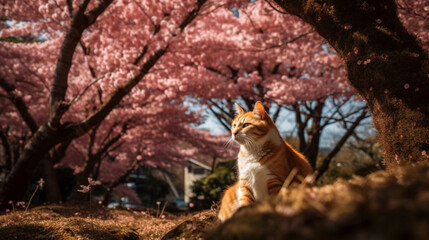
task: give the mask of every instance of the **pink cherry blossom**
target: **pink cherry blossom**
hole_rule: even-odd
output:
[[[43,187],[43,186],[45,182],[43,178],[41,178],[38,182],[39,187]]]
[[[16,206],[21,206],[19,207],[25,208],[26,204],[24,201],[20,201],[16,203]]]
[[[99,180],[95,181],[91,178],[88,178],[88,182],[90,186],[100,185],[101,183]]]
[[[76,190],[83,193],[86,193],[90,191],[91,189],[92,188],[88,185],[89,186],[84,185],[80,185],[81,189]]]

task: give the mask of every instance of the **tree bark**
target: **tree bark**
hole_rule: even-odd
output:
[[[12,168],[12,155],[11,148],[9,144],[9,140],[7,139],[7,135],[8,129],[4,130],[6,131],[0,130],[0,141],[2,142],[3,152],[4,150],[5,167],[7,172],[9,172]]]
[[[274,0],[278,5],[290,14],[296,15],[315,28],[318,33],[327,40],[345,62],[350,83],[368,103],[378,135],[379,140],[385,151],[385,162],[387,166],[401,165],[429,160],[426,154],[429,152],[429,105],[426,100],[429,95],[429,61],[428,57],[413,35],[407,32],[397,16],[395,0],[390,0]]]
[[[41,174],[45,182],[44,187],[44,193],[47,201],[51,203],[57,203],[61,201],[62,197],[59,185],[58,180],[53,164],[52,160],[49,155],[45,155],[43,158],[42,163],[42,169]]]
[[[319,152],[319,145],[320,141],[321,133],[323,129],[321,125],[322,117],[322,112],[325,105],[324,101],[316,100],[315,103],[315,107],[311,109],[312,118],[312,122],[311,127],[308,132],[308,143],[306,148],[303,153],[307,158],[309,162],[313,169],[316,169],[316,164]]]
[[[11,200],[15,202],[21,200],[24,195],[27,188],[40,162],[52,147],[54,147],[60,137],[57,132],[52,130],[45,124],[34,134],[30,141],[29,141],[20,155],[11,172],[10,172],[2,186],[0,193],[0,209],[6,207],[9,200]]]
[[[47,202],[53,202],[55,203],[61,201],[61,193],[57,177],[53,166],[53,162],[48,152],[43,158],[41,169],[41,173],[46,183],[45,184],[44,191]],[[38,128],[37,123],[31,115],[29,111],[27,106],[21,97],[14,95],[15,86],[8,83],[3,79],[0,79],[0,87],[8,94],[8,98],[16,108],[24,122],[33,134],[37,132]]]

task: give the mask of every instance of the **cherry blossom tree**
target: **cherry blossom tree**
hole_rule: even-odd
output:
[[[145,106],[141,111],[131,110],[125,110],[125,106],[107,117],[99,127],[93,128],[85,137],[74,140],[69,155],[59,164],[74,168],[78,173],[76,186],[80,186],[90,176],[95,179],[100,179],[105,187],[109,191],[125,181],[130,174],[138,167],[143,165],[155,168],[182,164],[183,160],[199,154],[217,155],[223,157],[228,156],[229,152],[224,150],[222,146],[226,139],[224,136],[211,136],[207,131],[197,130],[189,126],[189,123],[200,123],[200,117],[182,105],[171,105],[171,99],[165,103],[153,102]],[[74,200],[81,200],[82,195],[74,191],[70,197]],[[159,97],[159,95],[153,94],[151,96]]]
[[[380,141],[385,151],[385,162],[390,166],[427,161],[429,149],[429,108],[426,103],[429,90],[429,78],[427,46],[427,15],[428,9],[424,1],[395,1],[391,0],[375,1],[344,1],[340,0],[324,1],[292,1],[274,0],[269,2],[280,12],[285,12],[299,17],[313,27],[335,50],[345,63],[349,82],[368,103]],[[402,18],[403,23],[398,17],[398,10]],[[412,16],[413,20],[408,20],[408,16]],[[416,40],[416,33],[420,40]],[[408,32],[404,25],[409,27]]]
[[[47,163],[43,169],[49,174],[52,170],[52,165],[64,156],[68,165],[73,163],[72,153],[84,160],[75,164],[85,174],[97,175],[102,181],[111,163],[118,169],[116,179],[123,179],[137,165],[143,163],[149,164],[165,157],[166,162],[173,162],[191,151],[168,146],[179,143],[190,143],[205,151],[214,151],[210,135],[192,128],[187,124],[198,121],[197,115],[187,113],[181,106],[189,95],[205,104],[215,104],[214,99],[226,99],[227,108],[231,101],[240,97],[247,104],[258,99],[268,99],[267,106],[292,105],[298,101],[319,101],[331,93],[330,98],[337,99],[353,92],[344,80],[344,64],[351,84],[368,103],[385,150],[388,163],[410,159],[415,162],[426,158],[428,150],[428,107],[423,104],[427,91],[427,55],[421,46],[427,44],[427,33],[419,45],[415,38],[406,31],[397,17],[396,5],[392,0],[354,2],[334,0],[326,2],[300,1],[268,1],[274,8],[261,1],[254,3],[239,1],[165,1],[113,0],[84,1],[62,0],[11,1],[1,0],[0,4],[2,17],[0,49],[0,94],[3,113],[0,117],[2,145],[10,149],[10,142],[17,147],[19,155],[8,151],[10,171],[0,191],[0,205],[4,207],[9,200],[19,200],[23,195],[37,167],[42,163]],[[427,10],[423,6],[423,1],[402,1],[397,2],[404,19],[410,15],[415,18],[404,22],[415,34],[422,34]],[[335,50],[340,58],[330,52],[329,48],[322,50],[322,40],[314,31],[320,34]],[[280,14],[280,7],[304,20],[311,28],[289,15]],[[168,115],[168,110],[183,109],[174,118]],[[106,175],[106,184],[113,188],[116,181]],[[105,161],[110,157],[116,160],[112,162]]]
[[[233,102],[238,101],[243,103],[248,109],[252,109],[255,101],[262,101],[278,126],[283,122],[276,122],[282,111],[288,110],[296,114],[296,128],[300,143],[299,150],[305,154],[315,169],[321,135],[326,126],[339,122],[344,123],[346,130],[327,159],[328,163],[337,152],[361,121],[369,116],[365,104],[354,96],[354,92],[346,81],[345,69],[340,58],[331,51],[320,36],[296,17],[277,13],[262,1],[257,2],[232,9],[220,9],[200,18],[198,23],[189,27],[185,36],[189,44],[176,53],[178,61],[170,63],[170,69],[177,69],[177,64],[186,71],[169,72],[168,77],[178,75],[177,79],[182,79],[180,89],[187,92],[202,104],[206,105],[208,109],[219,121],[225,130],[229,130],[231,121],[235,114]],[[196,78],[204,80],[204,84],[193,80]],[[350,102],[355,103],[356,107],[350,107]]]
[[[164,68],[159,61],[171,49],[181,40],[182,32],[198,15],[206,1],[163,1],[116,1],[112,4],[112,0],[96,1],[43,1],[21,2],[15,1],[1,1],[3,18],[11,20],[9,28],[2,30],[2,38],[31,35],[41,39],[35,43],[19,44],[8,42],[1,42],[2,65],[0,70],[2,82],[13,86],[12,92],[2,86],[5,95],[12,99],[12,95],[21,99],[27,106],[25,110],[36,120],[37,130],[31,130],[31,137],[13,167],[1,189],[1,203],[4,207],[8,200],[21,199],[40,160],[52,149],[59,144],[68,142],[83,135],[103,122],[111,112],[119,111],[123,100],[144,107],[145,102],[140,100],[156,91],[168,94],[169,80],[153,78],[151,72],[153,67]],[[25,111],[18,111],[18,115],[25,120]],[[163,97],[151,99],[161,104]],[[18,104],[12,101],[13,108],[19,109]],[[133,98],[126,100],[133,89]],[[143,78],[145,83],[135,87]]]

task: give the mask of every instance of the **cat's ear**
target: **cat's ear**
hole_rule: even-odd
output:
[[[240,104],[235,103],[236,110],[236,114],[239,115],[241,115],[247,112],[239,105]]]
[[[259,116],[261,120],[265,119],[266,118],[266,114],[267,114],[264,107],[260,101],[257,101],[254,107],[253,112],[254,114]]]

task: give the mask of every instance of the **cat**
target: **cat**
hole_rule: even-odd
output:
[[[255,105],[253,111],[246,112],[242,107],[235,103],[237,113],[231,125],[231,139],[238,143],[240,146],[237,163],[238,167],[238,178],[237,182],[228,188],[225,192],[221,200],[221,204],[218,217],[222,222],[231,217],[234,212],[240,207],[250,205],[256,201],[260,201],[265,199],[269,196],[278,194],[285,180],[293,168],[299,170],[295,176],[294,181],[301,179],[312,173],[313,169],[303,155],[292,148],[281,136],[273,121],[266,112],[261,102],[258,101]]]

